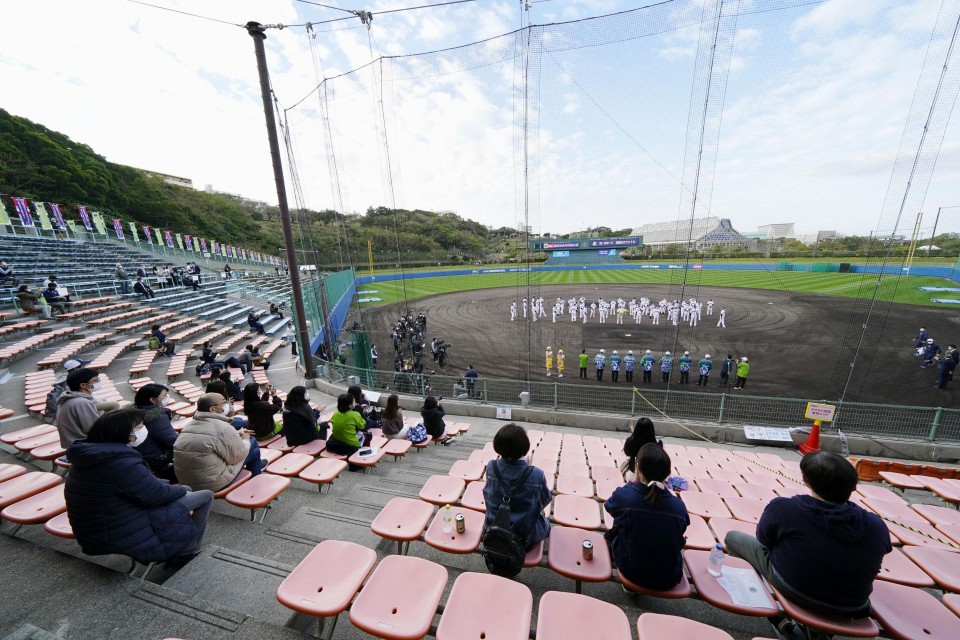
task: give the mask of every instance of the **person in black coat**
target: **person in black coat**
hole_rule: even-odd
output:
[[[428,434],[432,436],[434,440],[446,445],[451,443],[454,437],[447,435],[446,426],[443,419],[445,412],[438,399],[432,396],[427,396],[424,401],[424,404],[421,412],[422,422]]]
[[[66,479],[65,498],[72,529],[83,552],[90,555],[120,554],[128,556],[141,563],[165,561],[168,569],[177,570],[199,553],[214,493],[207,491],[191,491],[186,486],[173,486],[154,477],[140,453],[133,447],[148,438],[148,430],[142,424],[143,413],[136,410],[118,410],[103,415],[92,426],[86,438],[75,441],[68,450],[71,465]]]
[[[217,378],[225,383],[226,396],[235,401],[239,401],[243,400],[243,390],[239,383],[232,379],[232,374],[228,371],[222,371]]]
[[[290,390],[284,403],[282,435],[286,438],[287,444],[291,446],[299,446],[318,439],[326,440],[329,428],[328,422],[318,424],[319,412],[313,409],[309,402],[306,388],[302,386],[296,386]]]
[[[148,433],[147,438],[135,448],[142,456],[156,476],[173,482],[177,482],[173,466],[173,449],[177,434],[172,425],[172,412],[164,406],[168,401],[168,387],[159,384],[151,383],[140,388],[136,393],[134,402],[136,409],[143,412],[143,421]]]

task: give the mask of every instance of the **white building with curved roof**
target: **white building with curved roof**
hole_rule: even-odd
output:
[[[647,224],[633,229],[631,235],[641,235],[645,246],[659,246],[690,243],[696,250],[707,250],[719,246],[738,246],[748,250],[756,247],[756,240],[742,235],[733,228],[730,220],[716,217],[707,217],[698,219]]]

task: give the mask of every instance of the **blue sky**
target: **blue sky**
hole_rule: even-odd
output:
[[[268,31],[267,48],[274,89],[284,109],[304,97],[321,77],[363,69],[327,83],[325,104],[313,95],[288,114],[305,201],[310,208],[337,208],[337,191],[347,212],[382,205],[452,211],[492,226],[515,226],[528,218],[535,231],[562,233],[597,225],[621,228],[690,216],[689,193],[699,128],[688,128],[689,107],[703,98],[693,79],[702,9],[713,0],[677,0],[634,16],[535,29],[543,47],[533,57],[527,117],[529,205],[524,207],[523,66],[512,54],[520,38],[505,35],[527,24],[543,25],[615,13],[647,4],[609,0],[551,0],[533,3],[526,13],[516,1],[480,1],[439,8],[377,15],[369,32],[354,18],[315,27],[314,50],[303,26]],[[724,23],[723,33],[733,39],[725,93],[714,96],[697,214],[730,217],[741,232],[772,222],[795,222],[800,233],[828,229],[849,233],[891,230],[901,189],[891,175],[940,6],[956,14],[959,0],[840,0],[756,13],[794,3],[778,0],[726,0],[741,13]],[[4,23],[37,26],[7,30],[0,46],[0,65],[7,89],[0,96],[0,107],[63,132],[117,162],[193,178],[196,185],[276,202],[250,37],[242,29],[118,0],[78,3],[61,0],[37,0],[3,8]],[[154,3],[235,23],[299,24],[349,15],[296,1],[212,0],[198,2],[158,0]],[[928,229],[938,207],[960,205],[960,129],[952,118],[942,141],[927,149],[939,152],[936,167],[908,204],[899,231],[908,232],[919,209]],[[389,60],[364,68],[373,59],[442,49],[483,40],[487,43],[448,54]],[[330,175],[322,108],[330,109],[329,132],[339,174],[336,189]],[[960,231],[959,207],[942,215],[940,230]],[[362,7],[374,11],[424,3],[380,0]],[[923,84],[917,103],[930,105],[929,87]]]

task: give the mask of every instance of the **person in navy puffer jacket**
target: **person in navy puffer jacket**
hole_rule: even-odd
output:
[[[155,477],[139,452],[134,448],[148,436],[143,421],[143,413],[135,410],[119,410],[105,414],[94,423],[85,439],[75,441],[68,450],[71,466],[64,486],[67,509],[74,534],[84,553],[91,555],[119,554],[128,556],[141,563],[165,561],[167,569],[178,570],[199,553],[213,497],[210,491],[191,491],[186,486],[173,486]]]

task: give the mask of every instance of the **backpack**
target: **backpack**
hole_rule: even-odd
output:
[[[45,408],[45,417],[52,420],[56,418],[59,406],[57,400],[66,390],[66,381],[55,384],[49,393],[47,394]]]
[[[162,346],[160,341],[157,336],[151,336],[148,343],[148,350],[159,350]]]
[[[424,442],[427,438],[427,433],[424,425],[419,423],[410,427],[407,434],[407,438],[411,443],[416,444]]]
[[[525,540],[521,540],[511,528],[510,519],[511,512],[510,499],[515,490],[525,482],[532,472],[533,468],[529,465],[514,484],[505,492],[500,505],[497,510],[493,524],[486,529],[482,539],[482,552],[487,568],[492,574],[508,578],[514,577],[521,571],[525,555]],[[497,465],[495,461],[492,466],[498,482],[502,483]]]
[[[202,363],[196,366],[196,375],[199,376],[210,374],[211,368],[210,363]]]

